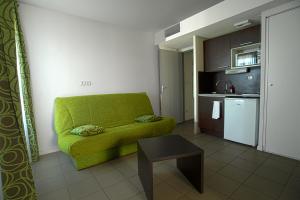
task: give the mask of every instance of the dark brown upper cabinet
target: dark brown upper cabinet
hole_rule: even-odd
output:
[[[231,48],[234,48],[250,44],[259,43],[261,39],[260,34],[260,26],[255,26],[229,34],[215,38],[204,41],[204,62],[205,72],[212,72],[223,71],[230,68],[231,62],[230,60],[231,56]]]
[[[260,26],[254,26],[240,31],[234,32],[231,34],[229,35],[231,36],[230,38],[231,48],[234,48],[246,45],[252,44],[259,43],[261,39],[260,32]]]
[[[223,36],[208,40],[204,41],[204,60],[205,72],[209,72],[220,71],[227,69],[230,65],[230,36],[228,35],[224,35],[226,36]]]

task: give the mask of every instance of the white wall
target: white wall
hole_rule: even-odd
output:
[[[67,96],[108,93],[131,92],[137,92],[146,91],[150,98],[155,112],[158,113],[159,109],[159,93],[157,56],[154,45],[154,34],[149,32],[140,32],[114,26],[68,15],[57,12],[39,8],[24,4],[20,4],[20,16],[25,37],[28,59],[30,64],[34,110],[39,144],[40,148],[40,154],[50,153],[58,150],[53,120],[54,99],[59,96]],[[82,80],[91,81],[92,85],[89,87],[83,87],[79,85]]]

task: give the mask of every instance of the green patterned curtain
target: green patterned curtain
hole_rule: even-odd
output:
[[[36,196],[31,167],[30,165],[26,147],[22,119],[20,97],[19,91],[16,48],[16,31],[19,32],[15,28],[17,25],[17,3],[13,0],[0,0],[0,165],[3,196],[5,200],[17,200],[24,199],[35,200]]]
[[[33,162],[38,161],[39,157],[39,151],[38,147],[36,131],[35,126],[32,102],[30,80],[30,73],[25,50],[25,45],[23,35],[19,21],[18,13],[16,9],[15,18],[15,38],[16,42],[19,71],[20,79],[19,79],[21,87],[21,93],[22,97],[21,100],[23,100],[23,110],[25,115],[24,120],[25,118],[25,128],[28,135],[29,148],[30,152],[30,157]]]

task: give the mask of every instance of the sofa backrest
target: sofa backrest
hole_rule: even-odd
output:
[[[125,94],[111,94],[95,95],[87,96],[65,97],[60,97],[56,98],[55,103],[55,127],[57,134],[68,134],[70,130],[74,128],[82,125],[91,124],[101,126],[106,128],[111,127],[120,126],[128,124],[133,123],[135,118],[142,115],[153,114],[152,106],[148,97],[145,93],[127,93]]]

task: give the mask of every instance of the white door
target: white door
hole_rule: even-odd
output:
[[[266,150],[273,153],[290,157],[300,159],[300,91],[299,87],[300,83],[300,9],[299,7],[269,17],[267,21],[267,52],[266,56],[267,64],[267,93],[266,144]]]
[[[193,89],[193,51],[191,51],[183,53],[183,57],[184,83],[184,120],[190,120],[194,118],[194,108]]]
[[[171,116],[175,118],[177,122],[183,122],[183,82],[182,67],[181,62],[182,62],[180,53],[175,51],[164,50],[160,49],[159,52],[160,79],[161,99],[161,114],[164,116]]]

